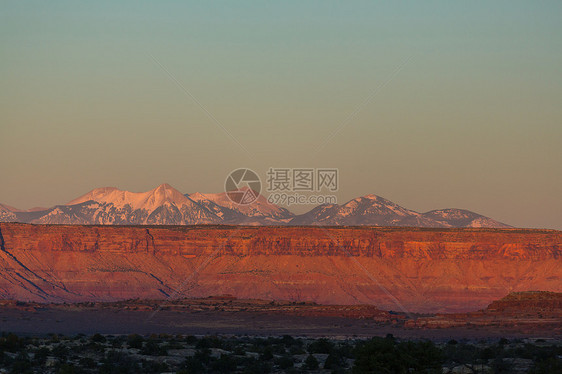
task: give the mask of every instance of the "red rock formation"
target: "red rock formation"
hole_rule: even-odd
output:
[[[486,312],[517,313],[533,313],[545,315],[551,314],[562,316],[562,293],[539,291],[531,291],[527,292],[518,292],[512,293],[502,299],[494,301],[486,308]]]
[[[415,320],[409,320],[405,322],[405,327],[438,328],[446,328],[464,326],[513,327],[517,326],[521,331],[528,332],[538,329],[548,329],[552,332],[559,335],[562,331],[562,293],[538,291],[529,291],[525,292],[514,292],[498,300],[493,301],[486,309],[480,311],[465,313],[441,314],[430,317],[419,318]]]
[[[318,227],[154,226],[77,226],[0,223],[0,297],[24,300],[63,301],[114,300],[131,298],[200,297],[230,293],[236,297],[308,301],[332,304],[374,304],[383,309],[415,311],[462,311],[479,309],[513,291],[540,290],[562,292],[562,233],[554,230],[488,229],[430,229],[363,227],[335,227],[326,229]]]

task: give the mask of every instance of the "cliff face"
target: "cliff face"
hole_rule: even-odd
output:
[[[529,313],[536,312],[543,314],[554,314],[558,316],[562,315],[562,293],[558,293],[541,291],[531,291],[527,292],[520,292],[512,293],[501,299],[493,302],[487,307],[486,311],[489,312],[513,313],[520,312],[525,312]]]
[[[499,300],[493,301],[486,309],[474,312],[445,314],[438,314],[434,316],[418,318],[405,321],[405,327],[413,328],[417,327],[426,328],[446,328],[464,326],[485,326],[490,329],[495,330],[506,327],[516,327],[522,332],[527,334],[547,329],[548,333],[557,336],[562,332],[562,293],[542,291],[513,292]]]
[[[128,298],[202,297],[210,295],[230,294],[242,298],[277,299],[335,304],[374,304],[383,309],[417,311],[463,311],[479,309],[513,291],[540,290],[562,292],[562,232],[552,230],[440,229],[341,227],[325,229],[318,227],[244,227],[210,226],[156,227],[31,225],[0,222],[0,297],[40,301],[107,301]]]

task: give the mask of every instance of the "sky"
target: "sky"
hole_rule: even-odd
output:
[[[562,1],[433,2],[258,1],[142,2],[3,1],[0,16],[0,202],[23,209],[65,203],[96,187],[111,186],[132,191],[146,191],[166,182],[183,192],[222,192],[228,172],[241,167],[252,168],[264,178],[268,168],[339,168],[338,202],[373,193],[420,212],[442,208],[465,208],[515,226],[562,229]],[[313,206],[291,208],[298,212]]]

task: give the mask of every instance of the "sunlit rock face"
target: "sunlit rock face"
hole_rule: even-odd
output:
[[[200,297],[228,294],[241,298],[257,298],[337,304],[373,304],[385,310],[420,312],[467,311],[481,309],[511,292],[534,290],[562,292],[562,233],[554,230],[490,229],[443,229],[352,227],[335,227],[326,229],[319,227],[155,226],[117,226],[39,225],[0,223],[0,297],[25,300],[54,301],[114,300],[132,298]]]

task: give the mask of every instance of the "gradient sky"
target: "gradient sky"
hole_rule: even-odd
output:
[[[165,181],[183,192],[221,192],[227,175],[234,168],[249,167],[264,175],[269,167],[337,167],[340,171],[339,203],[372,192],[418,212],[447,207],[466,208],[516,226],[562,229],[562,1],[432,2],[259,2],[255,1],[143,2],[4,1],[0,7],[0,202],[23,209],[65,203],[95,187],[112,186],[133,191],[146,191]],[[244,152],[174,80],[191,93],[250,153]],[[163,70],[159,63],[167,68],[173,79]]]

